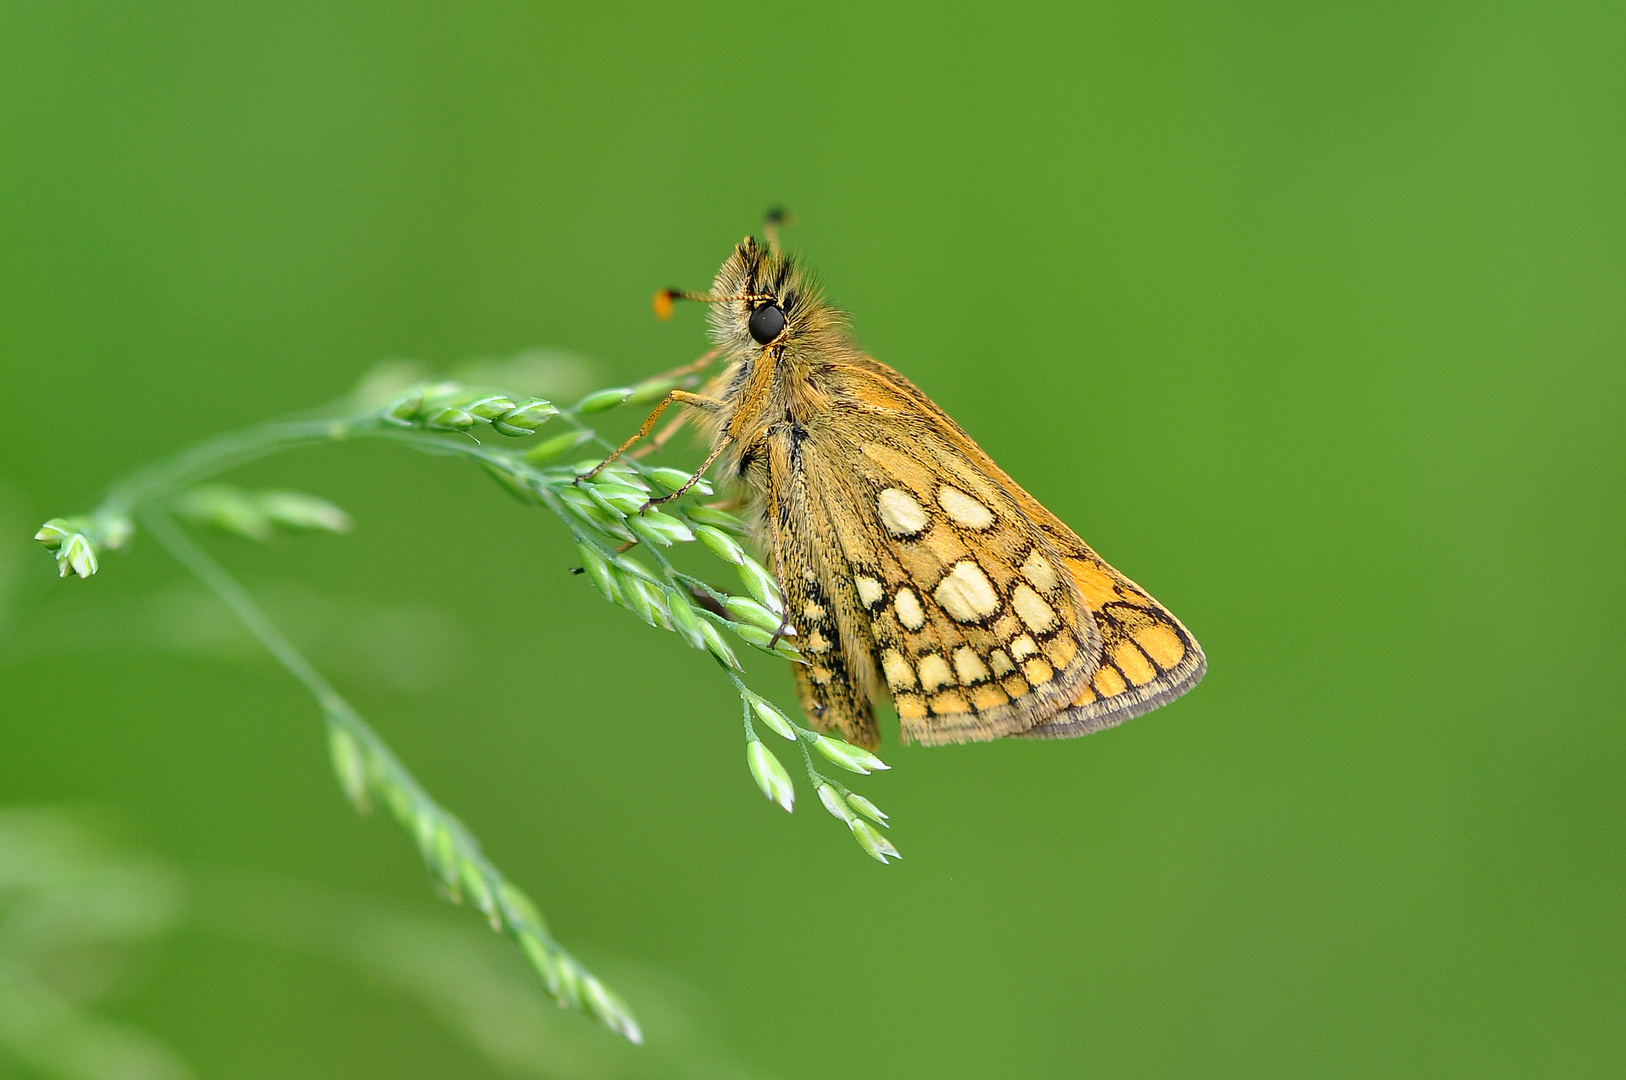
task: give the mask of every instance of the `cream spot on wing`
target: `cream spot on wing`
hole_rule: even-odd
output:
[[[980,502],[956,488],[945,485],[938,489],[937,498],[938,503],[954,522],[964,527],[979,531],[987,528],[993,524],[994,516],[991,510]]]
[[[830,650],[831,644],[819,630],[815,629],[811,633],[805,646],[808,651],[815,653],[820,653]]]
[[[933,653],[923,656],[919,662],[919,674],[922,687],[928,693],[944,686],[953,684],[955,680],[947,662],[941,655]]]
[[[970,646],[961,646],[954,652],[954,667],[960,683],[968,685],[989,679],[989,670],[982,660]]]
[[[1011,597],[1012,605],[1025,624],[1036,633],[1044,633],[1056,623],[1056,614],[1052,607],[1026,584],[1019,584],[1012,592]]]
[[[1018,662],[1038,653],[1038,648],[1031,636],[1024,634],[1011,643],[1010,654]]]
[[[873,607],[883,599],[885,592],[882,583],[875,579],[865,575],[855,575],[854,581],[860,598],[866,607]]]
[[[900,622],[909,630],[919,630],[925,623],[925,614],[917,597],[911,589],[905,587],[899,589],[894,601],[894,606]]]
[[[813,622],[822,621],[826,615],[825,609],[820,605],[810,600],[805,602],[802,609],[804,617]]]
[[[1058,583],[1056,573],[1050,562],[1036,549],[1028,557],[1021,567],[1022,575],[1041,593],[1051,593]]]
[[[877,505],[882,523],[893,536],[901,538],[911,537],[922,531],[930,521],[930,515],[911,495],[897,488],[886,488],[879,493]]]
[[[995,649],[990,655],[990,659],[995,675],[1001,678],[1015,670],[1015,666],[1011,659],[1003,650]]]
[[[950,616],[962,623],[979,622],[994,614],[1000,606],[998,595],[982,569],[974,560],[964,559],[954,565],[934,590],[933,597]]]
[[[909,664],[896,649],[886,649],[881,656],[882,666],[888,686],[894,691],[912,689],[916,684],[915,673]]]

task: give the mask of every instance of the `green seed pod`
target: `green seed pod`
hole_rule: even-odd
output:
[[[358,740],[348,731],[336,723],[330,721],[327,728],[331,763],[345,795],[358,812],[365,814],[370,810],[367,789],[365,755]]]
[[[797,740],[797,733],[788,718],[774,706],[759,696],[752,694],[748,699],[751,709],[762,722],[777,734],[788,740],[793,741]]]
[[[628,518],[628,525],[643,539],[663,547],[668,547],[677,542],[686,542],[694,540],[694,534],[682,521],[670,515],[657,511],[651,510]]]
[[[532,434],[543,424],[557,414],[558,410],[549,402],[539,399],[529,399],[528,403],[517,407],[505,414],[493,420],[493,427],[500,433],[510,437],[520,437]]]
[[[887,771],[890,767],[870,752],[861,748],[820,734],[814,742],[814,746],[824,757],[841,767],[860,774],[867,774],[872,771]]]
[[[783,636],[774,641],[774,632],[755,625],[741,622],[728,622],[728,626],[738,637],[757,648],[783,657],[793,661],[802,661],[801,652]]]
[[[491,421],[515,410],[517,406],[513,401],[502,395],[492,395],[470,403],[464,406],[465,410],[477,418],[482,420]]]
[[[616,582],[616,576],[602,556],[587,543],[577,543],[577,552],[582,561],[584,573],[604,598],[615,603],[622,603],[622,597]]]
[[[588,395],[574,405],[572,411],[583,415],[601,412],[618,406],[627,400],[634,391],[629,387],[619,387],[602,390]]]
[[[890,859],[900,859],[901,855],[891,842],[875,830],[868,822],[861,819],[855,819],[848,826],[861,847],[873,857],[884,864]]]
[[[561,998],[562,990],[558,963],[543,940],[530,933],[519,933],[516,938],[525,956],[542,979],[548,993],[557,1000]]]
[[[729,563],[738,566],[746,557],[743,548],[728,534],[713,526],[696,524],[693,530],[698,539],[708,548]]]
[[[747,555],[736,567],[742,582],[753,596],[768,609],[777,614],[783,612],[783,605],[778,585],[763,567]]]
[[[427,427],[438,430],[461,431],[466,431],[475,424],[475,417],[463,409],[455,407],[446,407],[431,415],[425,423]]]
[[[729,512],[706,506],[694,506],[687,509],[688,516],[694,523],[710,525],[736,535],[745,535],[749,530],[749,526],[739,517]]]
[[[849,793],[846,797],[848,804],[854,809],[876,823],[886,827],[887,815],[867,799],[860,795]]]
[[[629,485],[617,483],[613,482],[593,482],[585,485],[587,489],[597,494],[603,501],[620,513],[633,514],[643,507],[648,500],[647,493]]]
[[[819,799],[829,813],[850,826],[856,820],[856,816],[838,791],[831,784],[819,784],[817,791]]]
[[[35,535],[34,538],[53,551],[77,531],[66,518],[53,518],[45,523]]]
[[[419,388],[400,397],[382,412],[381,417],[384,421],[400,426],[410,426],[422,409],[424,401],[424,390]]]
[[[352,519],[342,509],[321,498],[299,492],[285,491],[269,491],[258,494],[259,509],[274,523],[288,527],[346,533],[353,527]]]
[[[723,639],[714,624],[708,620],[700,620],[700,628],[708,650],[727,667],[736,671],[743,670],[737,658],[727,643]]]
[[[682,378],[653,378],[639,382],[631,388],[625,402],[630,405],[648,404],[660,400],[681,384]]]
[[[747,746],[748,767],[759,788],[768,799],[777,804],[787,812],[792,812],[794,803],[794,787],[788,774],[775,755],[758,740],[752,739]]]
[[[535,445],[525,453],[524,460],[531,464],[541,464],[556,458],[591,440],[595,434],[592,430],[574,430],[550,438]]]
[[[699,628],[700,620],[689,600],[678,589],[669,589],[666,593],[666,601],[674,628],[693,648],[705,649],[705,639]]]
[[[748,597],[730,596],[724,603],[724,608],[734,620],[750,624],[770,632],[779,630],[782,623],[782,618]],[[794,636],[795,632],[794,627],[786,625],[784,632],[786,636]]]

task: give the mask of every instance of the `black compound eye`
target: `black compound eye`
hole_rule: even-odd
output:
[[[766,345],[776,339],[785,330],[786,318],[784,311],[775,304],[769,304],[753,310],[748,319],[748,330],[753,339],[759,344]]]

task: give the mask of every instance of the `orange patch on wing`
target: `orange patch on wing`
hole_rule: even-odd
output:
[[[1025,695],[1029,689],[1028,685],[1021,675],[1013,673],[1001,681],[1001,685],[1012,698],[1019,698]]]
[[[1153,623],[1134,632],[1133,637],[1136,642],[1155,663],[1166,670],[1174,668],[1185,656],[1185,646],[1173,629],[1161,623]]]
[[[1023,663],[1022,670],[1029,683],[1036,686],[1049,681],[1053,677],[1054,672],[1050,664],[1041,657],[1035,657]]]
[[[973,690],[971,698],[972,704],[979,709],[987,709],[1005,704],[1009,699],[1006,693],[997,686],[989,684],[985,684]]]
[[[1126,641],[1119,643],[1113,650],[1113,658],[1130,682],[1138,686],[1152,681],[1156,676],[1156,671],[1137,646],[1130,642]]]
[[[1098,567],[1091,563],[1081,560],[1068,560],[1068,566],[1086,601],[1092,608],[1099,609],[1107,602],[1117,598],[1112,578]]]
[[[955,689],[936,694],[930,701],[931,711],[936,714],[956,714],[970,711],[970,707],[961,693]]]
[[[1098,699],[1097,696],[1092,688],[1086,686],[1074,700],[1071,705],[1078,706],[1086,705]]]
[[[919,696],[911,694],[903,694],[895,696],[894,703],[895,709],[900,718],[911,720],[923,719],[926,715],[927,710],[924,702]]]
[[[1128,686],[1115,668],[1104,665],[1096,671],[1093,681],[1094,688],[1103,697],[1108,697],[1123,692]]]

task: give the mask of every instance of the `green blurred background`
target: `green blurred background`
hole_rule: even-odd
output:
[[[931,393],[1012,475],[1181,616],[1207,647],[1209,677],[1178,704],[1087,740],[885,750],[894,770],[862,787],[893,815],[904,862],[881,869],[809,800],[790,818],[765,804],[745,773],[734,693],[701,658],[593,595],[556,520],[515,504],[468,467],[368,444],[300,451],[237,472],[244,484],[310,489],[356,515],[350,538],[205,543],[283,616],[406,760],[540,902],[565,942],[621,980],[635,1008],[702,1014],[707,1050],[753,1076],[1603,1076],[1626,1070],[1626,732],[1621,709],[1626,380],[1626,15],[1620,5],[807,5],[46,4],[0,3],[0,477],[7,537],[0,802],[93,808],[106,842],[181,875],[193,911],[107,967],[96,1015],[145,1030],[201,1077],[513,1076],[419,998],[314,947],[211,928],[207,882],[234,875],[339,894],[472,936],[478,920],[434,901],[410,845],[385,821],[357,819],[334,788],[314,706],[147,542],[88,582],[55,582],[49,557],[22,539],[45,517],[88,509],[114,474],[194,440],[340,395],[381,356],[450,364],[544,345],[587,356],[591,384],[626,382],[693,357],[704,345],[698,310],[662,325],[648,311],[655,286],[700,286],[771,202],[797,211],[788,245],[808,256],[868,347]],[[684,1075],[679,1057],[572,1056],[574,1017],[534,1075]],[[789,674],[765,661],[752,680],[789,704]]]

